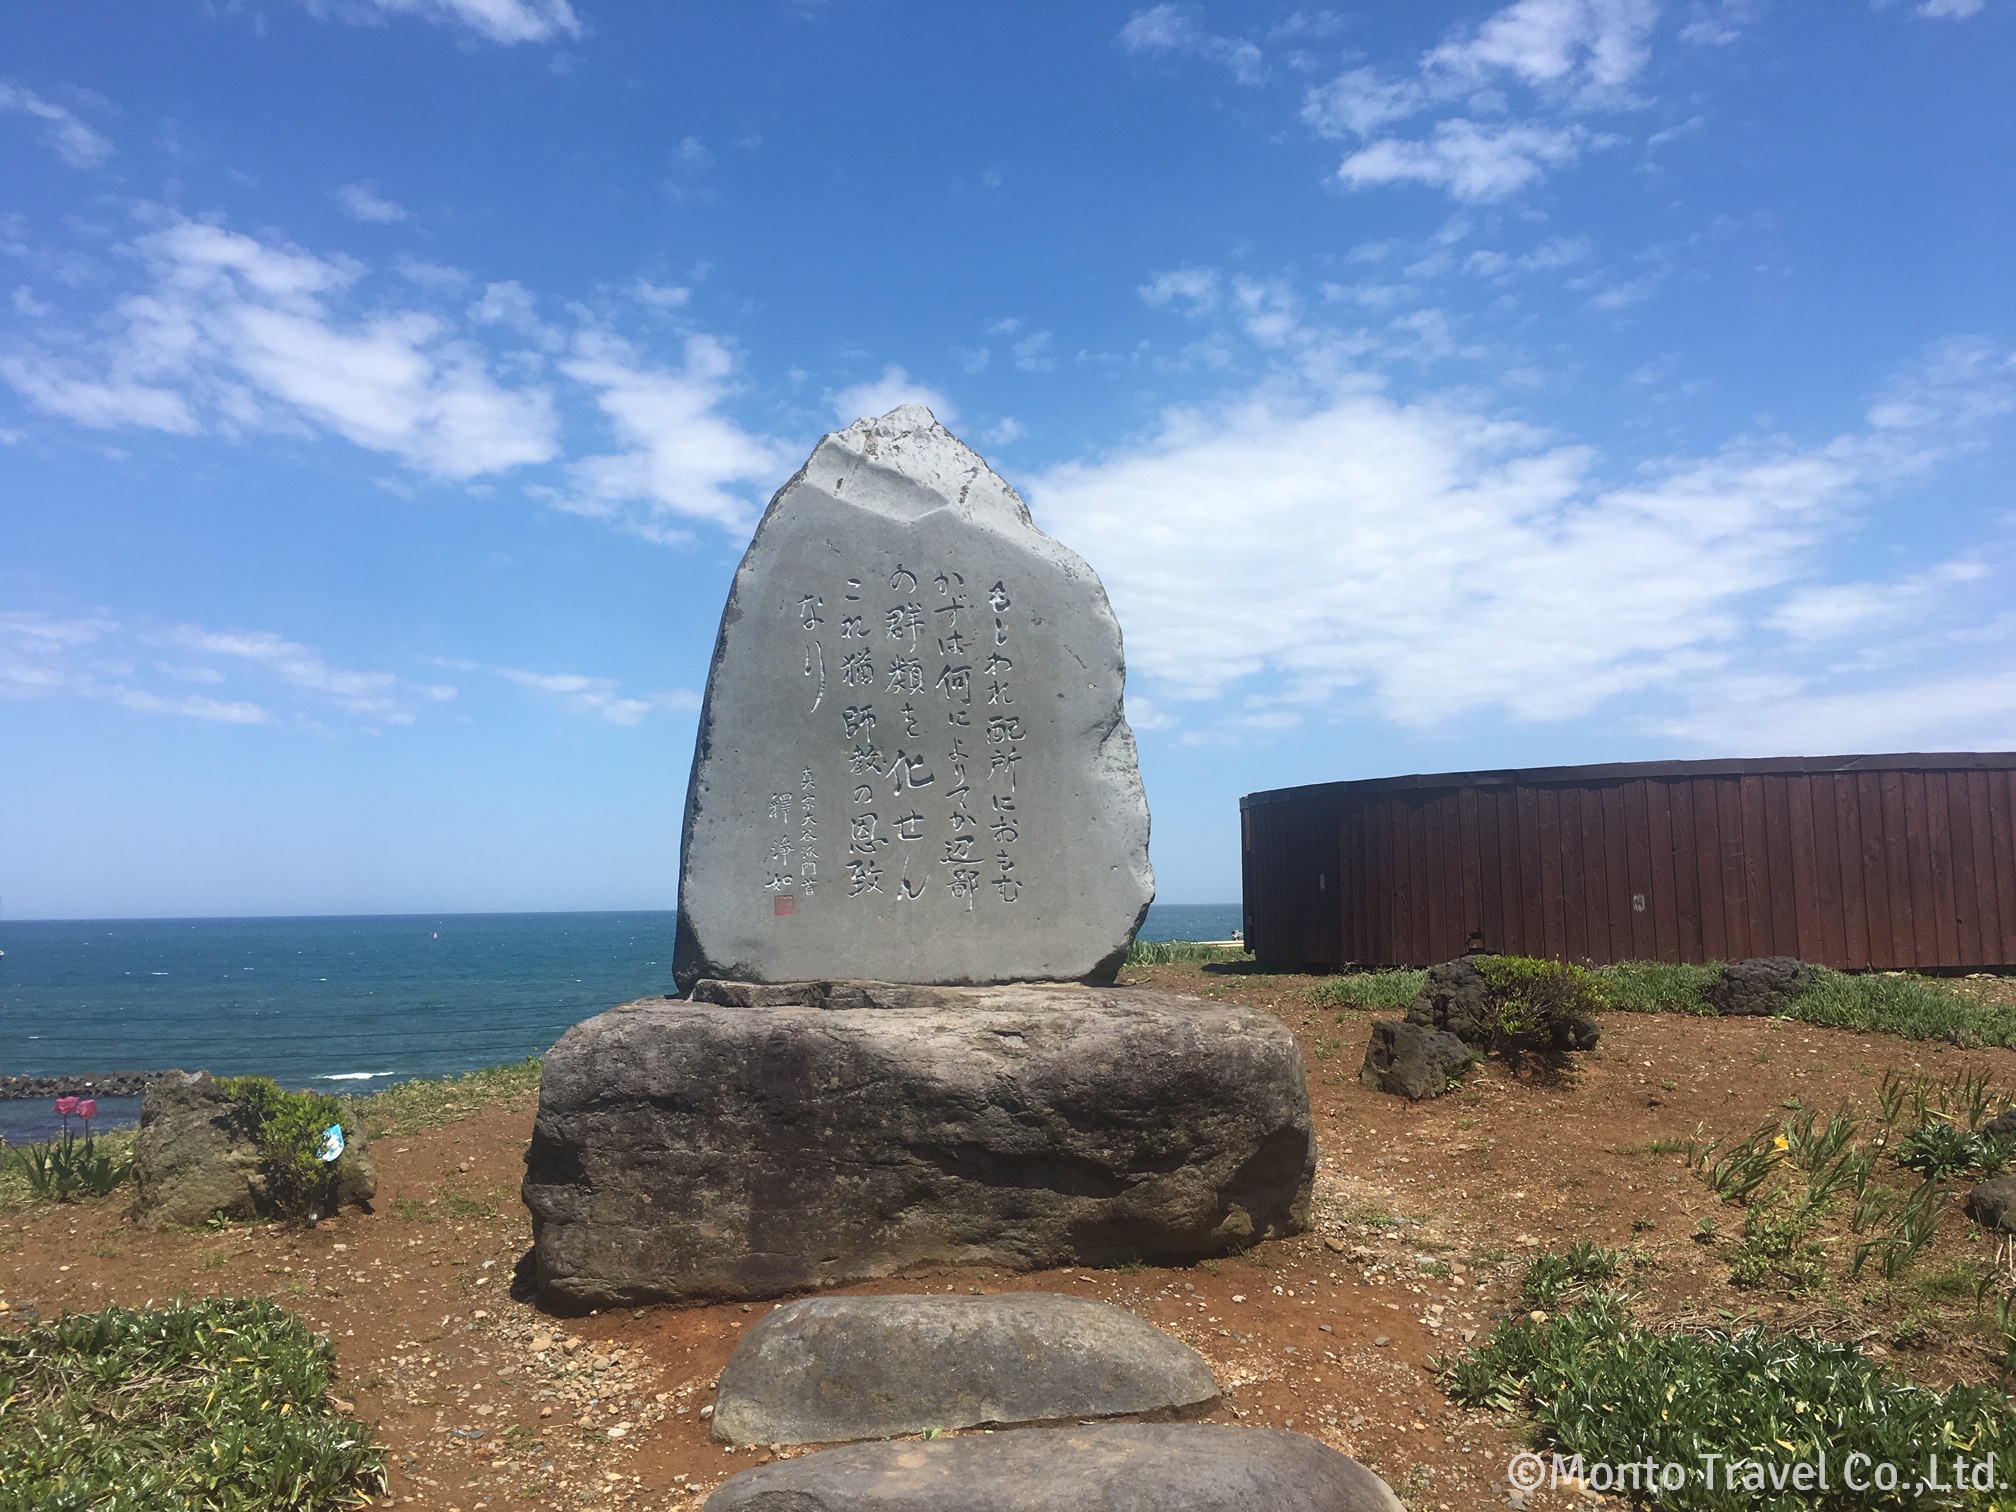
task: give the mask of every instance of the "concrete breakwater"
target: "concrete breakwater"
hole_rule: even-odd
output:
[[[0,1076],[0,1100],[24,1100],[70,1096],[95,1097],[137,1097],[143,1095],[149,1082],[163,1073],[157,1071],[107,1073],[90,1076],[64,1076],[42,1077],[22,1075]]]

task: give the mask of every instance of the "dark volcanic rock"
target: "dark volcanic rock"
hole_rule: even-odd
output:
[[[1969,1218],[1986,1230],[2004,1232],[2016,1232],[2016,1177],[2002,1176],[1981,1182],[1970,1191],[1965,1203],[1965,1210]]]
[[[721,1373],[712,1436],[725,1443],[830,1443],[971,1426],[1115,1416],[1191,1407],[1214,1400],[1219,1390],[1208,1364],[1194,1349],[1120,1308],[1087,1298],[1038,1292],[990,1296],[846,1296],[802,1299],[773,1312],[746,1335]]]
[[[2004,1138],[2016,1136],[2016,1107],[2002,1112],[1982,1126],[1979,1131],[1986,1138]]]
[[[724,1482],[706,1501],[703,1512],[1405,1512],[1385,1482],[1356,1461],[1306,1436],[1280,1430],[1210,1425],[1125,1425],[1019,1430],[928,1441],[895,1441],[842,1447],[749,1470]]]
[[[1480,1057],[1456,1035],[1424,1026],[1411,1020],[1374,1020],[1359,1080],[1368,1088],[1405,1096],[1414,1100],[1439,1096],[1448,1089],[1451,1081]]]
[[[626,1005],[572,1028],[547,1056],[523,1195],[533,1214],[537,1284],[552,1303],[579,1308],[688,1297],[759,1298],[931,1264],[979,1264],[1021,1269],[1072,1263],[1185,1262],[1304,1228],[1315,1156],[1303,1066],[1292,1036],[1271,1014],[1149,990],[1028,986],[945,990],[958,1007],[730,1007],[657,998]]]
[[[1770,1016],[1781,1012],[1791,1000],[1806,990],[1813,980],[1812,969],[1793,956],[1774,956],[1748,959],[1724,965],[1719,979],[1704,990],[1704,996],[1724,1016]]]
[[[267,1194],[254,1122],[246,1105],[232,1096],[206,1072],[167,1071],[154,1077],[144,1095],[132,1169],[138,1192],[132,1212],[142,1227],[194,1226],[216,1217],[249,1218],[265,1214]],[[361,1131],[352,1135],[336,1167],[335,1206],[366,1203],[376,1191],[376,1172]]]
[[[1493,1017],[1486,1003],[1487,987],[1474,959],[1466,957],[1431,967],[1420,993],[1407,1011],[1406,1021],[1428,1028],[1448,1032],[1479,1051],[1489,1051],[1494,1037]]]
[[[142,1095],[150,1080],[165,1073],[151,1071],[105,1073],[89,1076],[0,1076],[0,1100],[18,1100],[52,1098],[75,1095],[86,1097],[129,1097]]]

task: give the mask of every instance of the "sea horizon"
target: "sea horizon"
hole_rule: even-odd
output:
[[[675,910],[232,916],[0,921],[0,1076],[74,1077],[178,1069],[270,1076],[284,1085],[363,1093],[414,1078],[441,1077],[542,1054],[573,1024],[627,1000],[670,992]],[[1238,905],[1155,904],[1139,935],[1144,940],[1228,938],[1240,923]],[[47,1103],[0,1098],[0,1134],[15,1142],[51,1132]],[[137,1099],[101,1099],[101,1128],[136,1118]]]

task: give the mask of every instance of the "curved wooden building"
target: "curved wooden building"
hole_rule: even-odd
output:
[[[1687,962],[1781,954],[1843,969],[1992,969],[2016,966],[2016,753],[1950,753],[1639,763],[1408,776],[1251,793],[1241,800],[1245,940],[1265,967],[1295,969],[1434,964],[1476,949],[1597,964],[1636,959]]]

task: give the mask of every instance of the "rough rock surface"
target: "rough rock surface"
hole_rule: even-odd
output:
[[[1743,960],[1725,965],[1718,980],[1705,989],[1704,995],[1723,1016],[1771,1016],[1780,1012],[1812,983],[1812,969],[1793,956],[1774,956]]]
[[[1153,895],[1146,804],[1122,699],[1124,666],[1119,626],[1089,565],[1035,528],[1020,496],[918,405],[829,434],[771,502],[739,567],[722,620],[697,735],[683,836],[674,978],[682,991],[704,976],[773,983],[831,976],[954,985],[1039,980],[1111,981]]]
[[[830,1009],[800,1006],[732,1007],[662,998],[631,1003],[573,1027],[546,1058],[523,1195],[533,1215],[537,1284],[550,1303],[577,1308],[690,1297],[754,1299],[941,1263],[1021,1268],[1140,1259],[1179,1264],[1303,1228],[1314,1170],[1314,1144],[1301,1054],[1283,1024],[1262,1012],[1149,990],[1041,986],[941,989],[949,1006]]]
[[[852,1445],[753,1469],[728,1479],[707,1499],[703,1512],[1405,1512],[1387,1484],[1358,1462],[1306,1436],[1281,1430],[1198,1424],[1154,1425],[1116,1424]]]
[[[1091,1299],[1045,1292],[985,1296],[846,1296],[802,1299],[769,1314],[737,1347],[720,1376],[711,1431],[723,1443],[832,1443],[986,1424],[1015,1424],[1137,1414],[1193,1407],[1216,1399],[1219,1388],[1206,1361],[1196,1351],[1126,1310]]]
[[[1449,1089],[1451,1081],[1480,1057],[1457,1036],[1407,1020],[1373,1020],[1360,1080],[1366,1087],[1418,1100],[1436,1097]]]
[[[2000,1138],[2016,1136],[2016,1107],[2005,1110],[1982,1125],[1979,1131],[1985,1138]]]
[[[253,1122],[244,1103],[233,1097],[206,1072],[168,1071],[154,1075],[144,1095],[132,1169],[137,1190],[132,1216],[143,1227],[194,1226],[219,1215],[240,1220],[264,1214],[266,1191]],[[376,1172],[361,1132],[352,1135],[336,1168],[336,1206],[366,1203],[376,1192]]]
[[[1431,967],[1421,990],[1405,1015],[1408,1022],[1450,1033],[1476,1049],[1489,1050],[1493,1037],[1492,1016],[1486,1002],[1487,987],[1474,959],[1466,957]]]
[[[1968,1217],[1983,1228],[1992,1232],[2016,1232],[2016,1177],[2002,1176],[1983,1181],[1972,1188],[1965,1201],[1965,1210]]]

